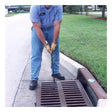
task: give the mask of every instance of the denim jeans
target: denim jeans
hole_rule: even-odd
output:
[[[41,66],[42,56],[43,49],[44,47],[42,43],[39,39],[36,32],[35,28],[33,27],[32,31],[32,35],[31,44],[32,48],[31,63],[31,79],[34,80],[38,80],[40,70]],[[53,67],[52,64],[52,59],[51,62],[51,69],[53,75],[53,71],[54,73],[55,74],[59,73],[59,60],[60,44],[60,40],[58,36],[57,43],[56,43],[57,45],[55,50],[52,54],[53,60]],[[54,27],[49,27],[51,28],[43,28],[41,29],[43,33],[45,38],[51,47],[51,43],[53,42],[53,37]],[[54,67],[54,71],[53,70]]]

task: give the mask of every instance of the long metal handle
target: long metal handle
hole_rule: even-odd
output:
[[[53,57],[51,53],[52,66],[53,72],[54,75],[54,68],[53,61]],[[55,84],[55,77],[53,77],[53,81]]]

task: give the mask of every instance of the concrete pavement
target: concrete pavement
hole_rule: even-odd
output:
[[[102,12],[88,12],[88,14],[93,14],[98,15],[102,15]],[[105,15],[107,15],[107,11],[105,11]],[[82,14],[86,14],[86,12],[82,12]]]

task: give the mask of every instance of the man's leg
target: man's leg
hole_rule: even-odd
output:
[[[60,57],[59,59],[60,47],[60,40],[59,36],[56,44],[56,46],[55,50],[52,54],[51,59],[51,64],[52,76],[57,76],[55,77],[62,80],[66,79],[62,76],[61,75],[59,72],[59,65]],[[51,47],[51,45],[52,41],[53,43],[53,38],[54,28],[50,28],[49,30],[48,37],[48,41]]]
[[[31,64],[31,82],[33,81],[37,82],[35,81],[39,79],[38,78],[40,70],[42,58],[43,45],[41,41],[39,39],[36,33],[35,27],[34,29],[33,27],[32,34],[32,38],[31,43],[32,49]],[[33,86],[32,83],[30,85],[31,90],[33,87],[31,86]],[[35,87],[35,83],[34,85]],[[35,88],[34,86],[34,90]]]

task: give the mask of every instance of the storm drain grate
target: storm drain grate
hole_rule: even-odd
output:
[[[78,80],[74,80],[70,81],[69,80],[67,81],[58,81],[54,83],[55,82],[40,82],[40,86],[37,90],[37,99],[36,106],[39,107],[75,107],[88,106],[92,106],[92,104],[86,93],[81,84]]]

